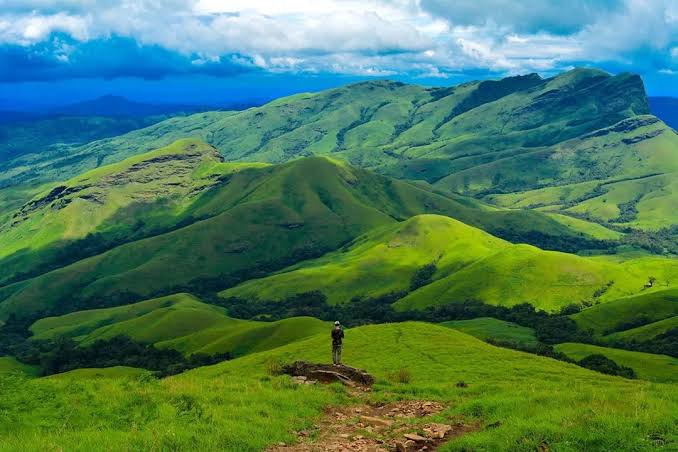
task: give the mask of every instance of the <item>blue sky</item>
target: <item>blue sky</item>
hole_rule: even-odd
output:
[[[348,0],[0,0],[0,109],[33,109],[91,98],[110,93],[123,95],[137,100],[161,103],[220,104],[251,99],[265,99],[300,91],[312,91],[367,78],[389,78],[429,85],[448,85],[471,79],[492,78],[536,71],[546,77],[577,66],[594,66],[613,72],[631,71],[641,74],[651,95],[678,95],[678,0],[669,0]]]

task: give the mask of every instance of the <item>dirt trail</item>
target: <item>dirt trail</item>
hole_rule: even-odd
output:
[[[438,413],[445,408],[442,404],[432,401],[401,401],[379,405],[364,404],[347,407],[328,409],[324,418],[310,431],[297,431],[298,443],[293,445],[280,444],[269,449],[270,452],[290,452],[351,451],[357,452],[388,451],[410,452],[435,450],[437,446],[456,436],[478,429],[478,425],[464,424],[461,420],[445,423],[426,422],[426,418]]]

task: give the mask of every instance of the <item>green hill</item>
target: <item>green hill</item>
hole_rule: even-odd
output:
[[[426,212],[447,215],[499,234],[506,233],[512,236],[579,240],[583,237],[556,221],[538,213],[496,210],[464,197],[442,195],[415,185],[381,176],[326,158],[310,158],[275,166],[219,162],[212,148],[194,140],[185,141],[85,173],[31,201],[17,215],[25,220],[6,225],[2,240],[7,240],[8,250],[21,248],[1,261],[6,285],[0,289],[0,319],[10,313],[45,311],[54,314],[95,307],[103,307],[183,291],[214,291],[336,249],[365,232]],[[33,228],[39,228],[38,235],[31,235]]]
[[[378,381],[372,392],[353,398],[341,386],[295,385],[286,377],[270,376],[266,371],[270,362],[298,360],[328,361],[327,338],[323,335],[162,380],[135,377],[90,379],[66,374],[58,378],[0,380],[4,390],[0,408],[7,422],[0,423],[0,449],[44,449],[54,445],[67,449],[148,449],[158,445],[180,449],[259,451],[280,442],[292,443],[298,440],[295,431],[305,430],[314,435],[313,426],[330,406],[386,402],[402,399],[437,400],[447,407],[434,421],[477,425],[477,429],[454,438],[444,446],[445,450],[529,451],[545,445],[551,449],[594,450],[649,449],[659,440],[668,450],[676,444],[675,412],[678,407],[675,386],[607,376],[559,361],[492,346],[450,328],[419,323],[366,326],[346,331],[345,361],[375,375]],[[399,383],[389,375],[404,367],[410,374],[410,383]],[[68,416],[64,418],[63,407],[69,407]],[[462,380],[467,387],[455,386]],[[414,419],[417,425],[427,420]]]
[[[565,354],[572,359],[580,360],[590,355],[596,354],[600,354],[609,358],[621,365],[632,368],[640,378],[653,381],[674,383],[678,382],[678,359],[669,356],[631,351],[624,350],[606,347],[601,347],[587,344],[569,343],[565,343],[555,346],[556,350]]]
[[[467,320],[450,321],[441,323],[441,325],[458,330],[482,340],[492,340],[515,343],[522,345],[536,345],[538,342],[535,336],[534,329],[521,326],[511,322],[496,319],[487,317],[489,318],[479,318]]]
[[[637,327],[614,333],[604,337],[609,340],[627,342],[636,342],[640,343],[650,341],[660,335],[672,330],[678,329],[678,316],[674,316],[661,320]]]
[[[86,368],[78,369],[58,374],[51,375],[43,378],[54,380],[61,380],[69,382],[75,382],[84,380],[103,379],[131,379],[135,378],[142,379],[151,379],[151,372],[147,370],[124,366],[114,366],[106,368]]]
[[[48,183],[167,145],[182,137],[197,137],[216,147],[227,160],[278,163],[306,156],[325,155],[400,178],[429,181],[438,188],[482,197],[505,206],[540,206],[570,215],[585,215],[597,221],[656,230],[663,215],[671,214],[673,174],[678,135],[650,114],[641,78],[631,74],[610,75],[594,69],[576,69],[546,80],[534,74],[495,81],[472,82],[453,87],[431,88],[388,81],[364,82],[312,94],[299,94],[240,112],[211,112],[170,119],[120,136],[96,141],[59,155],[36,156],[34,160],[7,163],[7,185]],[[628,206],[637,206],[638,215],[634,216]]]
[[[0,356],[0,377],[8,375],[33,376],[37,375],[37,370],[32,366],[27,365],[19,362],[15,359],[11,357],[5,356]]]
[[[131,158],[119,163],[98,168],[78,176],[40,194],[13,214],[12,219],[0,227],[0,258],[3,264],[0,274],[6,279],[55,267],[66,256],[79,254],[74,248],[87,248],[90,244],[83,244],[83,240],[106,242],[125,243],[173,226],[180,220],[182,211],[203,191],[218,183],[217,177],[242,169],[243,164],[225,164],[216,150],[210,146],[195,140],[181,140],[169,146]]]
[[[590,329],[600,335],[604,335],[629,329],[629,325],[647,324],[670,318],[678,315],[678,289],[669,289],[641,294],[612,301],[612,302],[594,306],[572,316],[581,328]]]
[[[490,304],[510,306],[526,302],[546,311],[555,312],[570,304],[596,301],[604,302],[649,290],[654,291],[678,282],[678,266],[674,259],[651,257],[640,258],[621,262],[546,251],[527,245],[512,245],[472,227],[444,217],[426,215],[415,217],[397,226],[366,234],[341,250],[318,259],[307,261],[264,278],[251,280],[220,293],[221,297],[236,297],[246,299],[281,300],[295,294],[316,290],[322,291],[331,303],[345,302],[356,296],[378,296],[393,292],[411,292],[394,305],[399,309],[417,309],[469,300],[478,300]],[[422,284],[423,288],[410,287],[413,276],[428,264],[435,264],[435,270]],[[645,285],[652,276],[656,278],[654,289],[646,289]]]
[[[223,308],[205,304],[189,294],[177,294],[169,296],[113,308],[74,312],[63,316],[43,318],[31,326],[34,340],[53,339],[61,336],[70,337],[85,346],[97,340],[104,340],[119,336],[126,336],[136,341],[154,345],[160,348],[173,348],[187,355],[198,353],[214,354],[228,352],[236,356],[273,348],[330,330],[330,324],[313,318],[291,318],[275,322],[258,322],[228,318]]]
[[[265,278],[249,281],[220,293],[222,297],[256,298],[263,299],[282,299],[298,293],[319,290],[326,294],[330,303],[344,302],[356,296],[376,296],[409,290],[412,278],[424,265],[435,264],[435,271],[430,277],[435,280],[444,277],[511,244],[448,217],[433,215],[419,215],[396,225],[390,226],[365,234],[343,249],[314,260],[307,261]]]

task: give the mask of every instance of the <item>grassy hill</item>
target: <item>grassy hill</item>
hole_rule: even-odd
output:
[[[630,328],[625,325],[639,324],[647,324],[671,318],[678,315],[678,289],[669,289],[646,293],[642,293],[638,295],[619,299],[612,302],[594,306],[572,316],[581,328],[590,329],[600,335],[605,335]]]
[[[400,309],[421,309],[429,306],[473,299],[493,304],[511,306],[523,302],[527,302],[543,310],[554,312],[570,304],[600,302],[605,303],[619,298],[646,291],[645,285],[653,274],[659,274],[662,282],[649,291],[656,291],[675,284],[678,268],[674,259],[654,258],[641,258],[619,263],[556,252],[545,251],[526,245],[515,245],[468,266],[446,278],[436,281],[413,292],[395,304]]]
[[[37,375],[37,370],[32,366],[24,364],[19,362],[15,359],[11,357],[6,356],[2,356],[0,359],[0,377],[9,375],[32,376]]]
[[[20,248],[2,260],[5,284],[0,290],[0,318],[13,313],[47,311],[56,314],[87,308],[108,306],[183,291],[214,291],[336,249],[364,232],[424,213],[444,214],[500,234],[506,233],[512,236],[580,240],[582,236],[540,213],[500,211],[464,197],[442,195],[419,186],[388,178],[326,158],[301,159],[282,165],[219,162],[211,147],[194,140],[183,140],[176,144],[83,174],[29,202],[17,215],[18,223],[6,224],[3,236],[9,250]]]
[[[450,321],[441,323],[442,326],[452,328],[475,337],[482,340],[488,339],[525,345],[534,345],[538,342],[535,336],[534,329],[522,326],[509,322],[487,317],[467,320]]]
[[[103,379],[101,378],[122,380],[129,379],[151,379],[151,372],[144,369],[122,366],[114,366],[106,368],[86,368],[78,369],[58,374],[51,375],[43,378],[53,380],[61,380],[69,382],[75,382],[84,380]]]
[[[82,249],[89,247],[82,240],[105,242],[125,243],[171,227],[181,220],[181,213],[201,192],[218,183],[217,178],[248,165],[222,163],[221,157],[214,148],[196,140],[180,140],[170,146],[129,158],[125,161],[91,170],[39,194],[12,215],[11,219],[0,227],[0,260],[3,264],[0,282],[24,273],[29,274],[61,264],[65,256],[82,254]],[[95,240],[91,234],[98,234]]]
[[[452,190],[462,191],[464,179],[474,181],[476,192],[495,193],[485,198],[504,207],[527,207],[559,212],[613,225],[649,229],[657,229],[676,222],[671,212],[673,175],[678,169],[678,135],[658,119],[651,116],[634,116],[611,126],[528,155],[497,161],[454,174],[437,184],[444,184]],[[528,170],[539,166],[539,173]]]
[[[640,343],[650,341],[659,335],[663,334],[671,330],[678,329],[678,316],[674,316],[668,318],[630,329],[610,334],[605,338],[613,341],[632,342],[638,342]]]
[[[669,356],[631,351],[624,350],[606,347],[601,347],[587,344],[569,343],[555,345],[556,350],[565,354],[572,359],[580,360],[590,355],[599,354],[606,356],[621,365],[632,368],[640,378],[652,381],[674,383],[678,382],[678,359]]]
[[[77,175],[87,170],[167,145],[180,138],[197,137],[218,148],[227,160],[279,163],[314,155],[326,155],[399,178],[425,180],[439,188],[483,197],[503,205],[546,205],[550,210],[644,228],[656,228],[662,214],[670,213],[672,178],[678,135],[650,114],[641,78],[631,74],[610,75],[594,69],[577,69],[546,80],[534,74],[495,81],[472,82],[453,87],[431,88],[388,81],[364,82],[312,94],[298,94],[240,112],[210,112],[172,119],[120,136],[96,141],[59,155],[46,154],[29,161],[9,162],[7,185],[44,183]],[[620,215],[630,202],[638,205],[638,219]],[[641,199],[636,200],[633,190],[647,178]],[[568,198],[570,191],[585,195],[586,199]],[[601,199],[602,191],[611,195]]]
[[[280,299],[312,290],[319,290],[326,294],[330,303],[346,302],[355,296],[376,296],[409,290],[412,278],[424,266],[434,263],[435,269],[430,278],[437,279],[444,277],[511,244],[450,218],[436,215],[419,215],[403,222],[367,233],[343,249],[314,260],[304,262],[262,279],[249,281],[220,293],[222,297],[256,298],[263,299]]]
[[[437,419],[452,422],[478,423],[478,429],[453,439],[442,450],[465,450],[530,451],[546,445],[551,449],[596,450],[649,449],[659,442],[669,449],[676,444],[675,414],[678,402],[675,386],[602,375],[576,366],[507,349],[496,348],[450,328],[420,323],[408,323],[360,327],[346,331],[345,361],[366,369],[378,378],[372,393],[352,399],[341,386],[296,386],[286,377],[269,376],[266,370],[271,360],[293,360],[328,361],[327,339],[324,335],[162,380],[139,378],[81,378],[77,375],[28,380],[0,379],[4,395],[0,400],[0,407],[7,422],[0,423],[0,450],[21,448],[42,449],[53,447],[114,449],[166,447],[185,449],[259,450],[282,441],[289,443],[297,440],[294,431],[310,431],[328,405],[343,405],[402,399],[435,399],[448,406]],[[399,383],[388,375],[403,367],[412,375],[409,383]],[[63,407],[69,407],[69,415],[64,418]],[[454,385],[464,380],[466,389]]]
[[[119,336],[126,336],[136,341],[154,345],[160,348],[173,348],[187,355],[198,353],[214,354],[228,352],[235,356],[270,349],[330,330],[330,323],[311,318],[291,318],[275,322],[259,322],[235,319],[227,317],[224,309],[216,306],[205,304],[189,294],[178,294],[113,308],[74,312],[63,316],[43,318],[31,326],[34,340],[53,339],[61,336],[70,337],[85,346],[97,340],[104,340]]]
[[[295,294],[316,290],[324,292],[330,303],[345,302],[356,296],[377,296],[393,292],[411,292],[394,305],[399,309],[418,309],[469,300],[478,300],[490,304],[510,306],[526,302],[549,312],[556,312],[568,304],[587,302],[604,302],[645,291],[655,291],[678,282],[678,266],[673,258],[646,257],[619,262],[607,259],[589,258],[564,253],[544,251],[528,245],[513,245],[472,227],[444,217],[426,215],[415,217],[395,227],[366,234],[341,250],[318,259],[307,261],[264,278],[251,280],[220,293],[221,297],[235,297],[249,299],[280,300]],[[410,287],[413,276],[428,264],[435,264],[434,271],[420,287]],[[645,285],[652,276],[656,278],[654,289],[646,289]]]

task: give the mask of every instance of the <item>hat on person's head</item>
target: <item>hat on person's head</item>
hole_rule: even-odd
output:
[[[335,321],[334,324],[335,325],[340,325],[340,322],[339,321]]]

